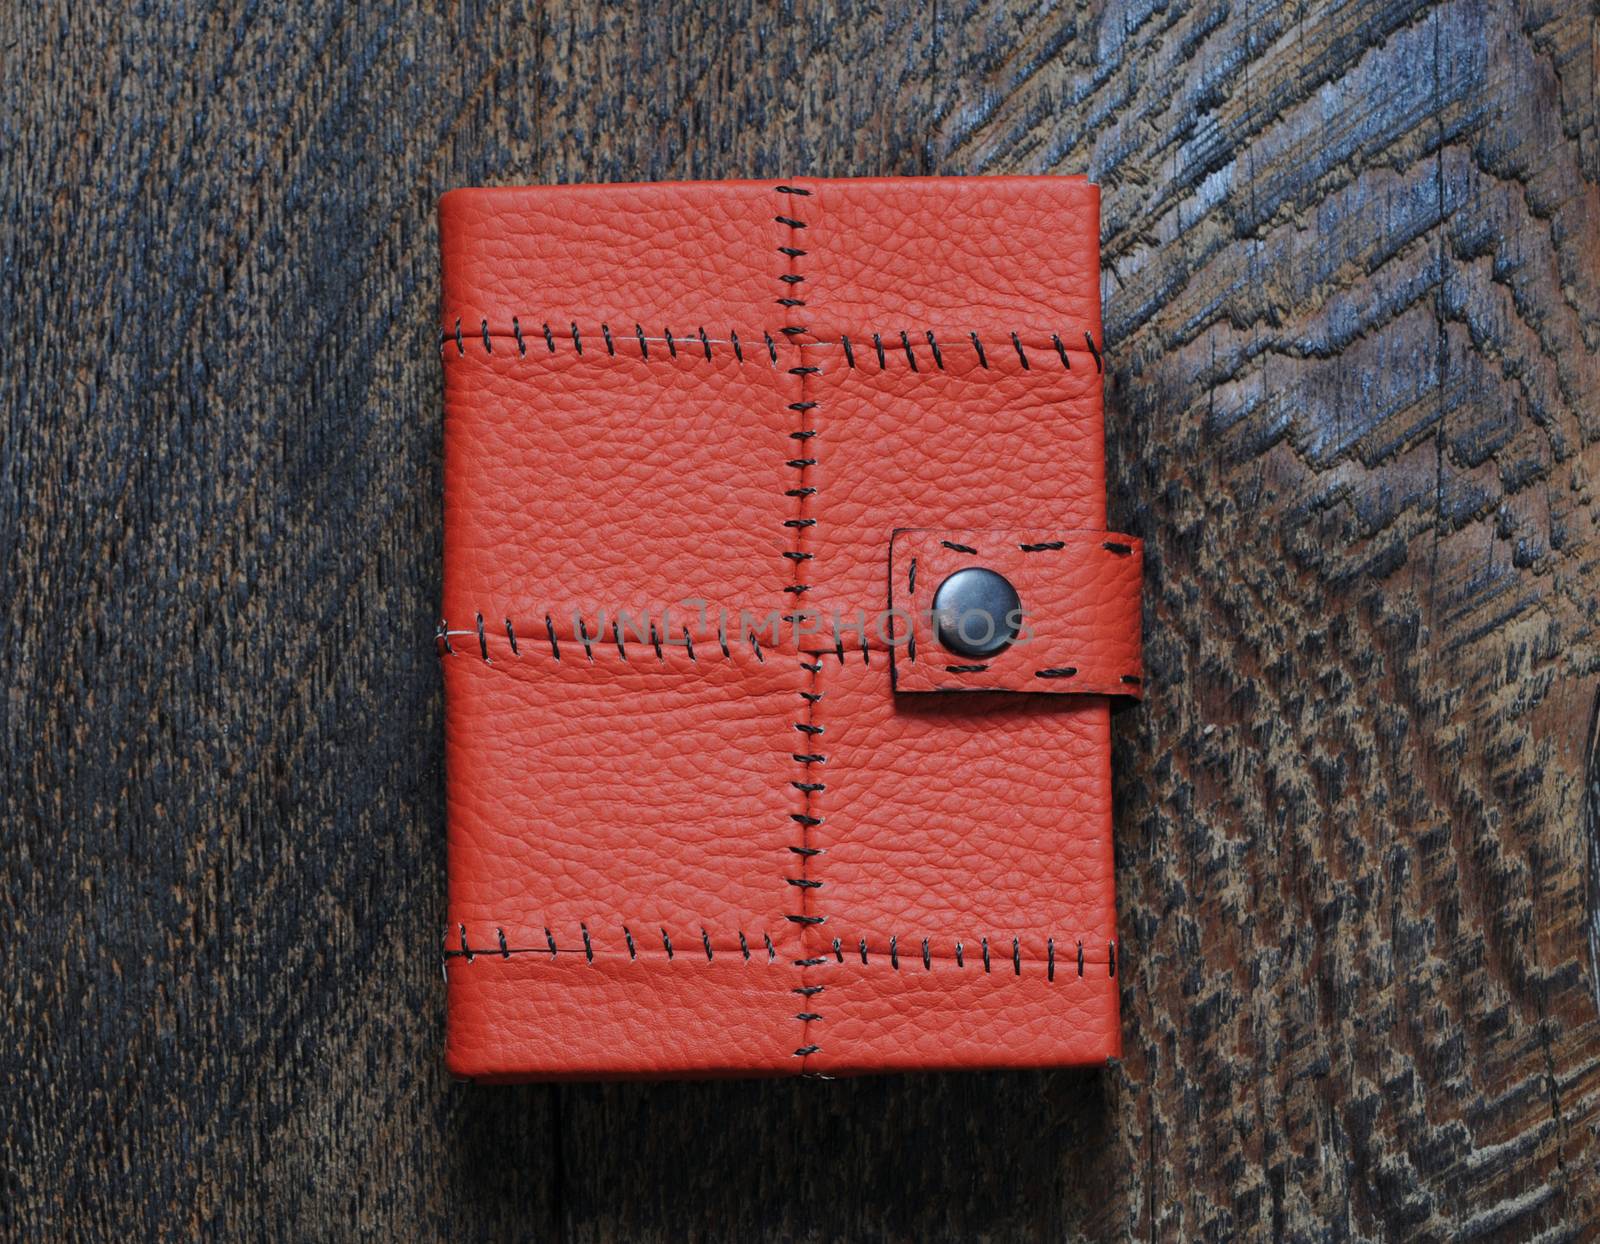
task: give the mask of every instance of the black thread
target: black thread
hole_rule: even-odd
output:
[[[436,641],[442,641],[444,653],[448,655],[454,655],[454,649],[450,639],[447,620],[441,619],[436,632]]]
[[[1118,556],[1128,556],[1133,552],[1133,548],[1130,544],[1119,542],[1108,541],[1102,543],[1102,548]]]
[[[1065,548],[1065,541],[1058,540],[1029,544],[1020,544],[1019,549],[1026,553],[1030,553],[1046,551],[1057,551]]]
[[[476,613],[476,630],[480,648],[481,658],[486,663],[490,661],[482,613]]]
[[[505,620],[505,625],[511,650],[514,656],[520,655],[517,641],[511,619],[508,616]]]
[[[901,345],[913,370],[920,370],[910,338],[913,332],[925,339],[938,369],[946,368],[936,331],[931,329],[900,330]],[[456,316],[452,328],[441,335],[442,345],[454,339],[459,356],[465,354],[465,334],[461,318]],[[706,361],[713,361],[715,341],[703,324],[693,334]],[[1050,341],[1065,369],[1072,371],[1070,354],[1058,333],[1050,333]],[[991,367],[979,332],[969,331],[968,336],[981,367]],[[526,336],[518,316],[511,317],[512,335],[522,356],[527,354]],[[479,336],[487,353],[493,354],[494,333],[487,319],[480,317]],[[1032,368],[1019,332],[1008,333],[1024,371]],[[1083,337],[1099,372],[1104,370],[1104,353],[1086,330]],[[842,346],[848,366],[856,370],[859,366],[850,337],[842,334],[836,344]],[[616,340],[608,322],[601,322],[600,329],[609,357],[617,355]],[[584,354],[581,328],[576,321],[569,321],[568,333],[579,356]],[[871,334],[881,371],[887,367],[887,352],[880,333]],[[635,335],[642,359],[649,360],[648,339],[641,324],[635,323]],[[802,273],[790,272],[777,277],[784,286],[795,288],[810,279]],[[540,325],[547,349],[552,354],[557,353],[555,333],[548,321]],[[745,362],[738,331],[730,329],[728,340],[739,362]],[[678,339],[669,328],[664,328],[662,340],[667,342],[670,355],[676,359]],[[763,330],[771,362],[777,363],[777,345],[771,330]],[[803,326],[785,325],[775,329],[779,334],[793,337],[810,331]],[[774,300],[786,309],[807,306],[805,299],[786,297]],[[805,257],[809,252],[792,246],[779,246],[777,251],[791,258]],[[778,219],[803,229],[807,224],[785,217]]]
[[[940,544],[947,548],[960,553],[971,555],[977,555],[978,551],[976,548],[967,545],[941,539]]]
[[[515,947],[507,940],[505,927],[495,927],[493,947],[473,947],[467,938],[467,924],[457,924],[453,935],[459,948],[452,948],[446,939],[445,959],[464,958],[471,963],[481,955],[496,955],[507,960],[515,955],[561,955],[549,926],[541,927],[545,938],[543,947]],[[1051,937],[1045,941],[1045,980],[1056,980],[1056,939]],[[595,963],[595,938],[586,921],[578,921],[586,960]],[[1011,972],[1022,975],[1022,939],[1014,934],[1011,938]],[[1118,942],[1106,940],[1106,975],[1117,975]],[[630,959],[638,959],[638,944],[630,927],[622,923],[622,935]],[[922,937],[922,967],[933,972],[933,941]],[[870,946],[865,937],[857,937],[853,952],[870,967]],[[701,924],[701,946],[709,962],[716,957],[709,930]],[[671,960],[678,952],[666,927],[661,927],[661,948]],[[899,933],[890,936],[890,967],[899,972]],[[789,991],[808,998],[823,992],[825,985],[801,985]],[[778,959],[778,951],[770,934],[761,934],[769,964]],[[844,940],[834,936],[831,948],[835,963],[845,963]],[[1077,941],[1078,976],[1084,975],[1088,960],[1082,940]],[[739,953],[747,959],[753,958],[749,940],[739,928]],[[794,959],[795,966],[818,967],[828,962],[827,955],[820,958]],[[966,967],[965,943],[956,940],[955,961],[958,967]],[[987,936],[981,943],[985,972],[993,972]],[[784,878],[791,886],[814,887],[823,884],[806,879]],[[821,918],[789,918],[821,924]]]
[[[543,947],[513,947],[503,926],[494,928],[494,943],[488,947],[473,947],[464,924],[457,924],[454,930],[454,949],[446,939],[445,959],[464,958],[470,963],[484,954],[508,959],[515,955],[571,955],[575,950],[561,951],[549,926],[541,926],[545,941]],[[598,952],[594,933],[585,920],[578,923],[586,960],[593,964]],[[1047,980],[1056,980],[1056,939],[1052,937],[1045,942],[1045,974]],[[1011,938],[1011,972],[1022,975],[1022,939],[1014,934]],[[631,926],[620,924],[629,959],[637,959],[641,952]],[[1118,942],[1106,942],[1106,975],[1117,975]],[[872,965],[872,951],[867,937],[857,937],[854,951],[863,964]],[[717,951],[707,926],[701,925],[701,947],[708,961],[714,961]],[[933,942],[927,936],[920,940],[923,969],[933,972]],[[677,948],[665,926],[661,927],[661,951],[670,959],[677,959]],[[899,960],[899,934],[892,934],[888,953],[891,969],[901,971]],[[789,991],[808,998],[821,994],[825,985],[801,985]],[[770,934],[761,934],[769,963],[775,963],[779,953]],[[745,960],[753,957],[745,930],[738,929],[739,953]],[[846,963],[842,938],[830,939],[835,963]],[[995,971],[986,936],[981,941],[984,972]],[[1085,975],[1089,962],[1082,939],[1078,945],[1078,975]],[[818,967],[828,962],[827,956],[793,960],[795,966]],[[956,940],[955,964],[966,967],[965,943]],[[814,887],[823,884],[803,878],[785,878],[791,886]],[[822,918],[801,916],[802,923],[822,923]]]
[[[547,614],[545,620],[548,640],[554,659],[561,660],[559,646],[551,617]]]
[[[1071,677],[1077,674],[1077,667],[1066,666],[1039,670],[1035,671],[1035,676],[1046,679],[1065,678]]]

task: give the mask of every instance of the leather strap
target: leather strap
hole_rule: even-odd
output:
[[[939,529],[898,529],[892,533],[890,549],[891,607],[897,631],[892,660],[896,692],[1005,690],[1009,691],[1142,696],[1141,617],[1142,542],[1117,532]],[[932,600],[940,585],[955,572],[977,566],[996,572],[1011,583],[1021,600],[1022,631],[1011,645],[992,657],[974,658],[944,649],[937,639]]]

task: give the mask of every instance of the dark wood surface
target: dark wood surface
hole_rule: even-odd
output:
[[[524,4],[417,16],[409,6],[4,6],[0,130],[0,592],[5,1036],[0,1048],[0,1229],[13,1238],[572,1239],[1562,1239],[1591,1237],[1600,1203],[1600,1044],[1594,940],[1600,933],[1600,158],[1598,10],[1578,4],[1173,2],[780,11],[756,4],[544,11]],[[1000,171],[1089,172],[1102,186],[1113,522],[1148,540],[1150,700],[1116,716],[1125,1060],[1114,1071],[736,1084],[467,1088],[443,1074],[441,696],[431,637],[440,566],[440,371],[433,347],[437,195],[460,183]]]

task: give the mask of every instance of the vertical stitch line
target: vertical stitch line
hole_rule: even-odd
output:
[[[784,590],[796,598],[796,617],[804,614],[806,552],[808,499],[815,492],[809,475],[815,464],[812,380],[814,370],[806,366],[803,340],[807,329],[799,322],[784,327],[783,337],[800,348],[799,366],[789,369],[800,381],[800,399],[791,406],[799,418],[790,435],[806,447],[788,465],[798,473],[796,487],[785,492],[794,500],[794,512],[784,525],[793,538],[783,557],[788,579]],[[807,929],[824,919],[813,910],[811,893],[821,885],[810,874],[812,826],[820,824],[816,805],[817,783],[812,778],[812,766],[823,761],[815,715],[820,693],[817,681],[821,662],[808,662],[803,654],[800,658],[804,688],[800,692],[805,711],[796,726],[806,738],[803,755],[802,814],[795,818],[800,830],[798,850],[791,848],[785,870],[798,864],[798,883],[790,887],[799,900],[799,916],[794,922],[803,949],[799,957],[800,987],[806,987],[804,941]],[[780,275],[777,303],[798,319],[806,300],[794,295],[805,287],[799,261],[805,254],[800,234],[807,226],[806,202],[811,193],[800,186],[777,185],[775,221],[786,231],[776,249],[786,260]],[[795,1016],[802,1026],[799,1042],[794,1051],[804,1073],[810,1055],[820,1050],[813,1036],[813,1024],[821,1022],[823,1008],[812,1000]],[[769,333],[766,343],[776,365],[775,346]]]

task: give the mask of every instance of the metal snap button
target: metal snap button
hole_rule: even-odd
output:
[[[991,657],[1005,650],[1018,636],[1021,622],[1021,601],[1013,585],[999,573],[983,567],[969,567],[957,571],[945,579],[935,591],[932,603],[937,641],[947,650],[965,656],[977,658]]]

